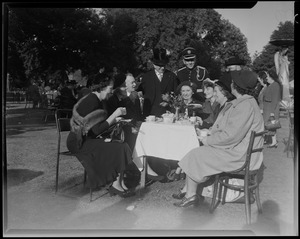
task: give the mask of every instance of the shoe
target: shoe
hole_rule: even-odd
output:
[[[149,179],[155,181],[159,181],[164,179],[164,176],[157,175],[157,176],[152,175],[148,174],[147,175],[147,179]]]
[[[133,191],[128,190],[122,191],[121,191],[117,189],[112,186],[111,186],[108,191],[109,191],[110,196],[113,196],[118,195],[123,198],[125,198],[130,197],[135,195],[135,192]]]
[[[275,144],[266,146],[268,147],[266,148],[277,148],[278,147],[278,143]]]
[[[166,174],[167,179],[170,181],[174,181],[176,176],[175,169],[171,170]]]
[[[186,194],[186,192],[181,192],[181,191],[177,194],[172,194],[172,197],[176,199],[180,199],[179,200],[183,199]]]
[[[181,173],[179,174],[175,173],[174,177],[174,181],[179,181],[181,179],[180,175],[181,177]]]
[[[184,173],[180,173],[180,179],[183,180],[186,178],[186,174]]]
[[[179,207],[183,207],[185,208],[193,205],[194,206],[198,205],[199,203],[199,197],[197,194],[189,198],[184,197],[180,202],[178,202],[174,203],[174,206]]]

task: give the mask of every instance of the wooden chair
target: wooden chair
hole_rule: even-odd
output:
[[[59,165],[60,159],[60,155],[69,156],[71,156],[76,157],[69,151],[61,151],[61,136],[62,132],[69,132],[71,128],[70,125],[70,119],[72,116],[72,110],[70,109],[57,109],[55,112],[55,117],[57,130],[58,136],[57,156],[56,175],[55,194],[58,190]],[[84,169],[84,186],[86,182],[86,172]],[[92,190],[90,187],[90,203],[92,200]]]
[[[262,168],[255,170],[250,170],[251,155],[256,152],[263,152],[263,146],[260,148],[253,148],[255,138],[260,137],[263,142],[263,136],[269,131],[264,131],[256,133],[255,131],[251,131],[250,141],[247,150],[246,160],[243,166],[236,170],[228,172],[224,172],[215,176],[213,195],[209,211],[213,214],[213,212],[220,202],[221,197],[223,188],[225,189],[223,195],[222,200],[222,204],[225,204],[225,201],[227,190],[228,189],[239,191],[245,193],[245,201],[246,221],[247,225],[251,223],[251,211],[250,194],[254,193],[259,213],[262,213],[262,207],[260,202],[259,189],[259,185],[262,180]],[[229,183],[229,179],[233,178],[240,179],[244,179],[244,185],[234,185]],[[217,200],[217,191],[219,195]],[[264,167],[263,163],[261,167]]]
[[[43,118],[45,122],[47,122],[48,116],[55,115],[55,113],[58,108],[58,106],[54,104],[54,101],[53,100],[49,100],[48,98],[47,104],[47,108],[46,106]]]

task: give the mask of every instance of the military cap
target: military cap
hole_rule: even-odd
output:
[[[196,51],[195,48],[191,47],[188,47],[184,49],[181,54],[182,54],[184,60],[191,60],[195,59],[196,55]]]

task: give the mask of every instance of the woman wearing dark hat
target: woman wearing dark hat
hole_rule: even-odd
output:
[[[207,128],[207,129],[211,127],[215,121],[218,115],[220,105],[216,100],[214,93],[215,81],[213,81],[208,78],[209,79],[204,80],[203,83],[203,89],[206,99],[204,103],[203,104],[203,112],[209,114],[209,116],[205,119],[203,121],[202,125],[199,127],[200,129]]]
[[[186,174],[186,180],[185,185],[179,194],[172,195],[177,199],[182,200],[173,204],[178,207],[187,207],[195,205],[204,200],[203,195],[200,199],[204,185],[206,187],[210,176],[221,173],[225,171],[231,171],[239,168],[245,163],[246,154],[250,139],[251,131],[260,132],[264,130],[264,124],[263,119],[256,101],[249,93],[253,90],[257,82],[257,77],[252,71],[234,71],[230,73],[232,81],[231,88],[231,92],[237,98],[229,102],[226,102],[212,128],[209,135],[198,137],[204,145],[190,151],[184,158],[179,161],[179,165]],[[264,155],[260,152],[253,154],[251,161],[250,170],[255,170],[261,167]],[[254,148],[258,148],[263,146],[263,137],[259,140],[254,142]],[[221,101],[221,97],[219,97],[218,101]]]
[[[84,167],[87,173],[89,183],[91,188],[102,186],[112,182],[109,192],[112,196],[117,194],[122,197],[132,196],[133,192],[129,191],[120,177],[128,164],[132,161],[132,152],[126,143],[112,142],[105,142],[103,138],[96,137],[110,127],[109,126],[116,122],[116,118],[127,113],[122,107],[117,108],[108,118],[107,115],[107,111],[104,110],[103,101],[108,99],[111,96],[113,88],[113,81],[110,79],[99,79],[94,81],[92,86],[93,92],[85,96],[77,102],[73,109],[73,115],[71,119],[71,131],[68,136],[67,141],[67,146],[71,153],[75,154],[75,155]]]
[[[224,108],[226,102],[232,101],[235,97],[231,92],[231,82],[230,75],[226,74],[220,80],[216,80],[215,82],[214,93],[215,100],[219,103],[219,107],[217,112],[215,113],[218,115],[220,111]]]

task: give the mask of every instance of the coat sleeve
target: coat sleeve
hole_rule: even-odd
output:
[[[254,118],[254,110],[249,102],[247,102],[240,104],[236,105],[229,113],[228,111],[228,116],[223,116],[219,115],[219,119],[214,123],[217,124],[221,121],[225,120],[225,124],[222,128],[213,130],[211,135],[207,137],[203,144],[205,145],[209,145],[213,147],[222,148],[226,149],[227,148],[231,148],[240,143],[250,129]],[[216,125],[212,126],[216,128]]]

